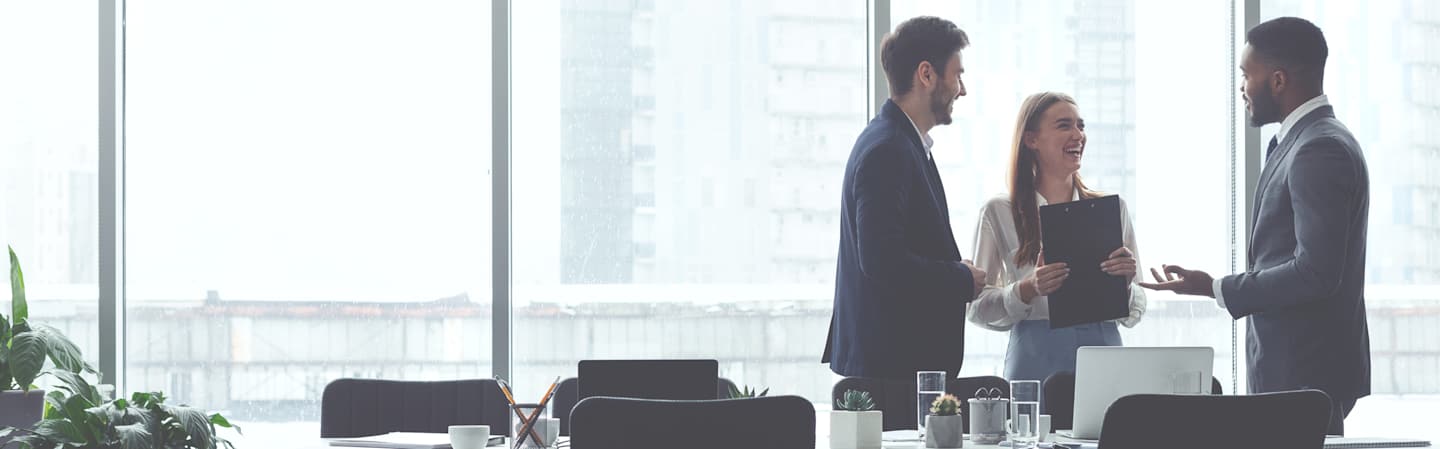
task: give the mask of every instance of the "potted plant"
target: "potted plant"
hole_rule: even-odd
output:
[[[867,391],[847,390],[835,403],[834,409],[830,414],[830,444],[832,449],[877,449],[881,447],[883,418],[882,411],[875,410],[874,402]]]
[[[8,318],[0,313],[0,426],[31,426],[41,419],[45,402],[45,391],[34,388],[33,383],[41,374],[47,358],[51,361],[57,370],[74,374],[82,372],[96,372],[93,368],[84,362],[77,346],[59,331],[53,327],[29,321],[23,272],[17,256],[13,249],[7,247],[10,265],[10,279],[12,299],[12,313]],[[0,436],[0,445],[7,440]]]
[[[769,390],[768,388],[758,392],[749,386],[745,386],[743,390],[731,384],[728,398],[733,399],[763,397],[767,395]]]
[[[85,363],[77,346],[53,327],[29,322],[23,275],[18,259],[12,247],[9,251],[12,294],[12,313],[9,319],[0,314],[0,391],[0,447],[8,449],[18,444],[20,449],[76,448],[97,449],[216,449],[221,445],[233,449],[231,443],[215,435],[215,426],[239,429],[219,414],[206,415],[193,407],[167,405],[161,393],[136,393],[130,400],[120,399],[109,401],[82,375],[98,373],[94,368]],[[33,388],[32,382],[44,373],[60,381],[57,389],[48,393]],[[43,369],[47,358],[53,363],[54,369]]]
[[[963,423],[959,414],[960,402],[958,398],[948,393],[939,397],[932,403],[930,415],[926,417],[925,438],[927,448],[960,448],[963,444]]]
[[[202,449],[235,448],[231,442],[216,435],[216,426],[241,430],[219,414],[207,415],[195,407],[167,405],[162,393],[134,393],[131,398],[106,401],[99,391],[79,374],[53,370],[48,372],[61,380],[61,385],[46,397],[48,408],[45,418],[30,428],[11,427],[0,430],[0,437],[14,437],[14,443],[19,443],[21,449],[75,448],[98,449]]]

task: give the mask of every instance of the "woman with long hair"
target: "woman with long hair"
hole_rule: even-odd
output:
[[[990,200],[981,211],[975,237],[975,264],[987,273],[986,287],[967,311],[968,320],[984,328],[1010,332],[1004,375],[1011,380],[1041,380],[1058,371],[1075,369],[1076,350],[1082,346],[1121,346],[1117,323],[1131,328],[1139,322],[1147,306],[1144,291],[1134,284],[1138,254],[1127,207],[1121,200],[1123,247],[1114,250],[1100,268],[1109,274],[1130,280],[1130,314],[1122,319],[1055,329],[1049,327],[1049,296],[1065,282],[1071,268],[1062,263],[1045,263],[1041,245],[1039,206],[1103,196],[1085,185],[1078,174],[1086,143],[1084,122],[1072,97],[1061,93],[1045,92],[1029,96],[1020,107],[1010,153],[1009,194]]]

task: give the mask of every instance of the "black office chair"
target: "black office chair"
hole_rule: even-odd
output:
[[[1119,398],[1108,410],[1103,421],[1099,449],[1161,448],[1172,449],[1211,448],[1320,449],[1324,444],[1329,421],[1330,401],[1328,395],[1318,390],[1303,390],[1267,394],[1230,396],[1163,395],[1133,395]]]
[[[400,381],[346,378],[333,381],[324,388],[321,404],[321,438],[342,438],[368,436],[394,432],[417,432],[446,433],[449,425],[489,425],[494,435],[507,434],[512,422],[508,403],[496,381],[486,379],[443,381]]]
[[[1075,388],[1075,376],[1073,371],[1057,371],[1045,379],[1042,386],[1041,403],[1042,414],[1047,414],[1051,416],[1051,427],[1056,430],[1073,428],[1073,419]],[[1219,380],[1212,376],[1212,395],[1223,395],[1223,387]]]
[[[723,449],[743,447],[760,447],[782,449],[813,449],[816,445],[816,412],[809,401],[796,395],[702,401],[677,401],[605,397],[591,397],[578,402],[571,414],[571,449],[605,449],[616,448],[645,449],[670,449],[674,448]]]
[[[837,382],[832,389],[832,401],[842,398],[846,390],[868,391],[877,408],[883,412],[883,431],[919,428],[916,421],[918,410],[916,385],[914,380],[890,380],[860,377],[846,377]],[[993,375],[947,379],[946,392],[959,398],[963,404],[973,397],[976,390],[994,388],[999,390],[1003,396],[1009,398],[1009,384],[1002,378]],[[969,419],[963,419],[962,424],[964,431],[969,432]],[[968,404],[962,406],[962,414],[968,414]]]
[[[569,425],[571,412],[578,401],[578,378],[565,378],[557,387],[552,403],[552,417],[560,419],[560,435],[565,436],[571,435]],[[718,379],[716,389],[716,399],[729,399],[731,388],[737,385],[733,382],[723,377]]]

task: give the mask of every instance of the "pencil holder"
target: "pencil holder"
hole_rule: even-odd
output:
[[[542,439],[538,443],[532,438],[526,438],[522,445],[517,448],[554,448],[559,432],[559,419],[546,417],[544,407],[537,404],[516,404],[511,406],[528,418],[539,408],[540,412],[535,414],[536,420],[532,429],[535,435]],[[512,434],[517,442],[525,426],[521,420],[516,419],[514,430]]]
[[[971,440],[977,444],[996,444],[1005,439],[1006,433],[1005,423],[1008,410],[1008,401],[999,389],[991,388],[977,391],[974,398],[969,400]]]

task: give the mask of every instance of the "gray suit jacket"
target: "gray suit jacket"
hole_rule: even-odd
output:
[[[1249,390],[1254,393],[1310,388],[1323,390],[1337,401],[1356,399],[1370,394],[1370,358],[1364,294],[1369,188],[1368,171],[1361,149],[1349,130],[1335,118],[1331,106],[1322,107],[1301,118],[1268,160],[1257,187],[1249,244],[1247,272],[1223,278],[1222,287],[1225,306],[1236,319],[1247,316],[1247,355]]]

